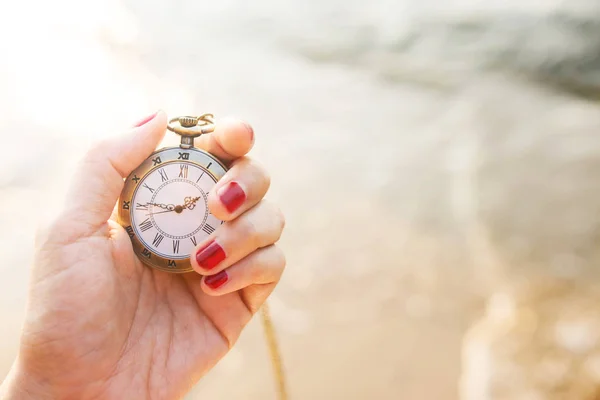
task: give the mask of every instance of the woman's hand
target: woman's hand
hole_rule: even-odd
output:
[[[196,145],[208,151],[231,167],[209,196],[209,207],[214,216],[226,222],[192,253],[191,260],[196,273],[172,274],[145,267],[135,256],[127,233],[114,220],[115,205],[123,185],[123,179],[156,149],[166,131],[166,114],[159,113],[122,136],[102,142],[87,154],[80,166],[63,210],[51,226],[41,234],[37,246],[28,306],[18,357],[2,387],[2,399],[175,399],[181,397],[224,356],[237,340],[242,330],[273,290],[283,272],[285,261],[282,251],[275,246],[284,228],[284,218],[276,206],[262,200],[269,187],[269,174],[245,155],[254,143],[253,131],[248,125],[234,121],[221,121],[213,133],[196,140]]]

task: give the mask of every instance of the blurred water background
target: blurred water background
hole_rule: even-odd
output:
[[[117,132],[158,107],[173,115],[211,113],[244,117],[254,125],[258,140],[252,154],[271,171],[273,184],[268,197],[280,204],[288,219],[282,242],[289,266],[271,304],[279,335],[292,399],[514,400],[561,399],[593,400],[600,398],[600,329],[598,275],[600,129],[600,3],[592,0],[489,0],[417,0],[195,1],[186,0],[4,1],[0,4],[0,255],[0,336],[0,371],[5,374],[16,353],[35,228],[57,205],[79,154],[94,139]],[[275,390],[261,326],[256,318],[233,351],[189,395],[189,399],[275,399]]]

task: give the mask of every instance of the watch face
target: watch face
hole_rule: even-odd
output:
[[[162,150],[154,154],[128,177],[121,197],[119,213],[120,221],[129,234],[136,252],[143,262],[157,268],[174,272],[186,272],[192,269],[188,259],[191,252],[197,244],[203,241],[223,223],[212,215],[208,209],[207,202],[208,193],[225,173],[225,168],[213,157],[204,152],[194,149],[171,148]]]

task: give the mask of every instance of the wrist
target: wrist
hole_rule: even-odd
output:
[[[18,358],[16,359],[4,380],[0,386],[0,400],[44,400],[52,398],[51,393],[48,386],[38,379],[24,368]]]

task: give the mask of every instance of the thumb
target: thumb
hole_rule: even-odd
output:
[[[101,141],[92,147],[86,154],[79,165],[67,195],[65,207],[61,219],[69,221],[69,234],[70,240],[93,235],[103,228],[110,217],[124,184],[124,179],[154,151],[164,136],[166,130],[167,118],[165,112],[159,111],[152,116],[147,118],[140,124],[124,134]]]

